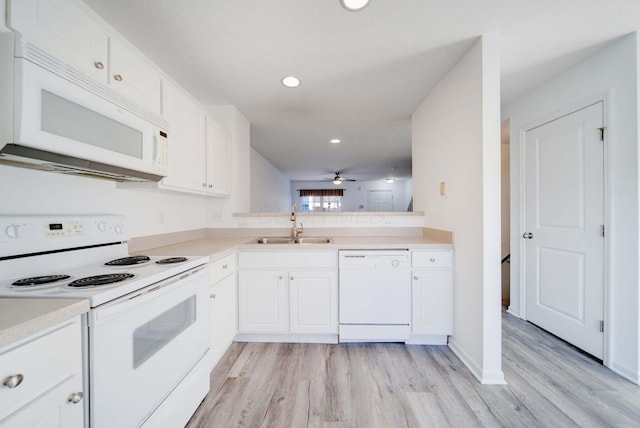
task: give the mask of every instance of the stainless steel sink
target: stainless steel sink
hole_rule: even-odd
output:
[[[283,237],[263,237],[258,239],[257,239],[256,243],[261,244],[327,244],[332,242],[331,238],[325,237],[301,237],[297,238]]]
[[[298,238],[294,239],[294,243],[303,244],[326,244],[331,243],[331,239],[326,237],[300,237],[302,238]]]
[[[257,241],[258,244],[286,244],[293,243],[291,238],[287,237],[262,237],[264,238],[259,238]]]

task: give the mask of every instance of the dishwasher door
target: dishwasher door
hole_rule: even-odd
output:
[[[353,341],[405,341],[410,333],[411,307],[411,276],[409,258],[409,251],[340,251],[339,292],[339,338],[340,342]]]

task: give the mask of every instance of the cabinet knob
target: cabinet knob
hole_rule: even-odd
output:
[[[216,298],[216,294],[215,293],[212,293],[211,295],[210,293],[210,297],[211,299],[215,299]]]
[[[8,377],[4,379],[3,385],[9,388],[15,388],[21,384],[24,378],[25,377],[21,374],[17,374],[9,376]]]
[[[98,61],[94,62],[94,65],[96,69],[100,69],[100,70],[104,69],[104,64],[102,62]]]
[[[208,187],[211,188],[214,186],[211,184],[209,184]]]
[[[123,76],[120,74],[116,74],[112,77],[114,77],[114,80],[118,81],[120,81],[118,82],[123,81]]]
[[[418,280],[420,278],[416,275],[414,276],[413,277],[414,280]]]
[[[227,269],[228,267],[227,263],[226,265],[225,263],[222,267],[222,269]]]
[[[71,403],[76,404],[80,402],[82,400],[83,396],[83,392],[77,392],[73,393],[68,397],[68,401]]]
[[[432,257],[431,259],[430,257],[430,262],[435,262],[436,260],[436,259]]]
[[[283,278],[283,276],[279,276],[279,279],[282,280]]]
[[[290,280],[293,281],[294,279],[293,275],[292,277],[291,275]]]

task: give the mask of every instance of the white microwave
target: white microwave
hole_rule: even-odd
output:
[[[10,120],[3,118],[0,127],[9,128],[0,131],[0,161],[13,165],[34,167],[73,174],[90,175],[122,181],[159,181],[167,172],[169,138],[165,119],[145,110],[108,88],[55,59],[19,37],[3,34],[3,42],[0,46],[0,62],[8,61],[14,68],[7,73],[13,74],[12,84],[0,83],[0,95],[6,99],[12,100]]]

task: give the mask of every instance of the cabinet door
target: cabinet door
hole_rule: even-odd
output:
[[[413,334],[436,335],[446,335],[453,334],[453,278],[451,270],[414,270],[412,284],[412,330]]]
[[[290,273],[290,281],[291,333],[317,333],[338,334],[338,298],[337,271],[295,271]]]
[[[289,298],[287,277],[285,271],[240,271],[239,276],[239,331],[245,333],[286,333],[289,329]]]
[[[205,169],[204,151],[205,147],[204,134],[204,111],[177,87],[167,82],[163,82],[163,114],[168,121],[170,129],[169,136],[169,168],[168,175],[162,181],[163,186],[179,190],[198,193],[203,193],[205,184]]]
[[[113,89],[119,92],[127,98],[135,102],[156,114],[160,114],[161,106],[161,79],[160,75],[156,70],[143,60],[138,52],[134,51],[112,37],[110,40],[110,53],[109,82]]]
[[[90,16],[75,3],[68,0],[10,0],[8,11],[8,25],[14,30],[24,35],[55,56],[63,60],[85,74],[105,84],[107,83],[108,49],[108,35],[102,31],[101,25],[92,20]]]
[[[82,378],[80,374],[72,377],[50,390],[45,394],[34,400],[17,412],[2,424],[2,428],[22,428],[26,427],[59,428],[82,428],[84,424],[83,401],[86,399],[79,395],[75,403],[71,401],[72,394],[82,393]]]
[[[237,313],[236,284],[236,274],[231,274],[211,287],[211,354],[212,361],[211,368],[214,367],[232,343],[237,331]]]
[[[226,197],[230,196],[231,190],[231,138],[228,132],[224,129],[213,119],[207,116],[206,122],[207,179],[207,187],[206,192],[213,195]]]

